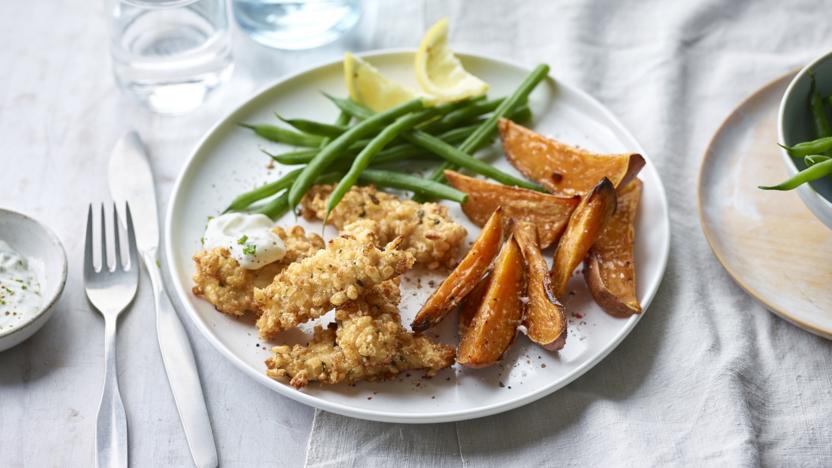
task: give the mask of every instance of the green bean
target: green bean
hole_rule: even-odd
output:
[[[283,165],[292,165],[305,164],[312,160],[314,156],[318,154],[319,150],[313,149],[295,151],[278,154],[273,154],[262,148],[259,150],[268,156],[273,160]]]
[[[507,118],[512,121],[520,123],[527,122],[532,119],[532,114],[531,109],[526,104],[515,109]]]
[[[390,171],[367,169],[359,177],[360,182],[366,184],[373,184],[379,187],[386,187],[407,190],[427,196],[433,199],[444,199],[462,203],[468,199],[466,194],[449,186],[420,178]],[[253,211],[253,212],[263,214],[275,220],[283,216],[289,209],[289,201],[288,190]],[[337,182],[344,174],[339,172],[334,172],[323,175],[316,180],[316,184],[325,184]]]
[[[282,143],[295,146],[306,147],[316,147],[320,145],[322,137],[299,132],[268,124],[256,124],[238,123],[239,126],[253,130],[257,135],[274,142]]]
[[[428,152],[422,148],[409,143],[403,143],[390,148],[387,148],[376,155],[372,162],[374,164],[385,164],[423,156],[427,155],[431,157],[436,157],[432,153]],[[448,131],[436,137],[451,145],[461,143],[467,135],[474,131],[475,126],[468,126]]]
[[[346,175],[342,178],[328,198],[324,225],[328,217],[346,193],[357,181],[360,175],[369,165],[375,156],[390,142],[402,132],[415,126],[440,114],[443,110],[441,106],[428,109],[400,117],[393,123],[380,132],[356,157]]]
[[[349,124],[352,118],[347,112],[341,111],[335,121],[335,125],[344,126]],[[324,147],[331,141],[332,137],[325,137],[319,146],[320,150]]]
[[[326,136],[338,136],[349,128],[345,125],[334,125],[322,123],[315,121],[300,119],[285,119],[279,116],[277,117],[292,126],[300,130],[306,131],[312,134]],[[447,114],[466,109],[468,106],[472,105],[471,101],[458,101],[456,102],[443,104],[432,108],[436,110],[436,117],[441,117]],[[437,127],[437,131],[444,131],[459,125],[460,120],[452,125],[446,125],[441,128]],[[441,121],[432,119],[427,122],[422,122],[422,126]],[[326,97],[332,99],[330,95],[323,93]]]
[[[404,134],[405,139],[426,149],[436,154],[446,160],[449,165],[462,167],[476,173],[490,178],[503,184],[521,187],[533,190],[543,191],[542,187],[536,184],[523,179],[518,178],[501,171],[493,166],[462,151],[428,134],[418,131],[415,131]]]
[[[413,130],[402,134],[404,139],[430,151],[451,163],[465,168],[507,185],[512,185],[539,191],[544,190],[538,185],[507,174],[484,162],[469,155],[426,133],[417,130]],[[331,97],[332,101],[341,109],[360,119],[373,117],[372,111],[352,101]]]
[[[449,113],[441,119],[419,127],[420,130],[433,134],[439,132],[452,128],[458,125],[476,118],[482,115],[495,110],[504,99],[504,97],[492,100],[472,103],[464,107]]]
[[[241,211],[245,209],[255,202],[264,199],[290,187],[300,173],[302,169],[297,169],[287,173],[277,180],[266,184],[248,192],[242,194],[235,198],[225,210],[224,213],[235,211]]]
[[[817,89],[815,79],[814,73],[810,73],[811,84],[810,89],[810,109],[812,113],[816,131],[819,137],[825,137],[832,136],[832,130],[830,130],[830,125],[822,99]]]
[[[435,199],[444,199],[462,203],[468,199],[466,194],[449,186],[420,178],[390,171],[367,169],[359,176],[359,182],[366,184],[373,184],[379,187],[386,187],[407,190]],[[283,216],[289,209],[289,200],[288,191],[286,191],[251,212],[263,214],[275,220]],[[343,172],[332,172],[319,177],[315,184],[327,184],[336,182],[343,176]]]
[[[813,165],[799,172],[789,179],[777,185],[771,186],[759,186],[758,188],[765,190],[791,190],[805,183],[819,179],[832,174],[832,159],[829,159]]]
[[[402,143],[382,150],[373,160],[374,164],[395,162],[428,154],[425,150],[410,143]],[[312,149],[302,150],[278,154],[273,154],[261,148],[262,152],[278,163],[285,165],[305,164],[311,161],[319,150]],[[450,130],[436,137],[452,145],[459,144],[471,133],[476,129],[477,125],[471,125]],[[343,153],[343,157],[355,155],[368,145],[371,140],[361,140],[351,145]]]
[[[830,157],[825,155],[808,155],[804,157],[804,162],[807,166],[811,166],[822,162],[830,159]]]
[[[284,192],[267,203],[257,208],[252,212],[263,214],[274,220],[276,220],[284,215],[289,210],[288,195],[288,191],[284,191]],[[332,183],[340,179],[342,176],[342,172],[332,172],[319,177],[316,181],[317,184],[327,184]]]
[[[312,120],[295,118],[285,118],[278,114],[275,114],[278,119],[298,130],[309,134],[327,137],[336,137],[345,131],[348,127],[344,124],[328,124]]]
[[[458,147],[462,153],[472,154],[489,142],[496,132],[498,120],[504,117],[518,104],[526,101],[529,95],[542,80],[548,75],[549,69],[548,65],[542,64],[536,67],[523,81],[514,93],[503,101],[483,124]],[[448,169],[453,169],[453,163],[448,161],[436,168],[431,175],[431,179],[438,182],[445,180],[444,171]]]
[[[407,190],[433,198],[444,199],[454,201],[458,203],[465,203],[467,196],[465,193],[446,185],[427,180],[419,177],[404,174],[396,172],[372,169],[366,169],[361,174],[359,178],[361,182],[373,184],[382,187],[387,187]]]
[[[350,114],[350,115],[359,119],[365,119],[373,115],[373,112],[367,108],[348,99],[339,98],[326,94],[324,95],[333,102],[333,104],[341,110]],[[527,104],[523,104],[523,105],[514,110],[510,117],[514,120],[521,121],[528,118],[532,114]]]
[[[341,110],[348,113],[354,117],[363,120],[369,118],[374,114],[372,110],[361,105],[350,99],[339,98],[328,94],[323,94]]]
[[[284,215],[289,210],[288,197],[288,191],[284,191],[282,194],[255,210],[253,212],[265,215],[274,220],[276,220]]]
[[[341,111],[336,119],[335,124],[335,125],[340,126],[344,126],[349,125],[350,121],[351,121],[352,117],[349,113],[342,111]]]
[[[379,113],[353,126],[326,145],[301,172],[289,190],[289,203],[291,208],[297,205],[310,187],[314,184],[316,178],[336,160],[342,151],[355,141],[375,131],[389,122],[405,114],[423,109],[424,105],[421,99],[414,99]]]
[[[801,157],[812,154],[820,154],[832,150],[832,137],[822,137],[817,139],[799,143],[791,147],[784,145],[778,144],[784,149],[793,157]]]

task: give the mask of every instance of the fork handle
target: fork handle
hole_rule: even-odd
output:
[[[128,468],[128,450],[127,419],[125,410],[119,390],[116,360],[116,318],[106,318],[105,323],[105,345],[104,356],[105,360],[104,385],[96,422],[96,468]]]

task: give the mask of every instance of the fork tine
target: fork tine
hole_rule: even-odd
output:
[[[101,255],[100,259],[101,264],[100,271],[110,270],[110,265],[108,253],[107,242],[107,235],[106,218],[104,205],[103,202],[100,206],[100,214],[101,218],[100,220],[101,232],[100,230],[101,238],[101,244],[100,249]]]
[[[113,206],[113,213],[114,243],[115,247],[114,254],[114,258],[115,262],[114,268],[117,269],[121,268],[123,270],[125,269],[126,263],[121,251],[120,240],[120,231],[121,229],[118,220],[118,216],[116,204],[114,201]]]
[[[89,204],[86,226],[85,244],[84,263],[84,276],[87,278],[94,274],[95,270],[93,258],[93,215],[92,204]]]
[[[128,255],[131,269],[138,268],[139,256],[137,247],[135,234],[131,212],[130,207],[128,202],[125,202],[126,218],[128,245]]]

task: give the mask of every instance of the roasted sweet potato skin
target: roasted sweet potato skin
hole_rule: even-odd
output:
[[[484,367],[492,365],[499,361],[516,337],[518,324],[522,321],[523,307],[521,298],[525,285],[524,267],[522,253],[512,235],[505,244],[495,264],[489,285],[471,321],[460,340],[458,352],[458,362],[467,367]]]
[[[567,322],[563,306],[556,298],[552,289],[548,265],[541,252],[537,239],[535,226],[527,221],[516,221],[513,226],[513,234],[522,252],[526,268],[527,284],[527,302],[525,307],[524,322],[526,333],[530,340],[549,350],[557,350],[562,348],[565,344],[567,333]]]
[[[498,253],[503,240],[504,226],[502,209],[498,209],[492,215],[468,253],[425,303],[412,322],[411,327],[416,332],[424,331],[440,322],[449,312],[458,306],[460,302],[478,284]]]
[[[471,323],[484,298],[486,293],[490,286],[491,282],[491,274],[487,274],[465,298],[462,302],[459,310],[458,321],[458,335],[460,338],[466,334]]]
[[[594,299],[611,316],[625,318],[641,312],[641,307],[636,294],[636,278],[634,252],[635,225],[643,184],[639,179],[635,179],[620,190],[616,211],[599,236],[585,260],[584,278]]]
[[[516,187],[493,183],[480,179],[467,176],[454,171],[445,171],[446,178],[452,186],[468,195],[468,199],[462,206],[463,211],[474,224],[482,227],[497,208],[502,206],[504,215],[507,219],[530,221],[536,226],[538,239],[540,239],[541,248],[546,248],[556,241],[563,232],[571,214],[580,201],[580,196],[561,197]]]
[[[506,156],[513,166],[527,177],[539,183],[552,193],[565,196],[582,195],[590,190],[603,177],[608,178],[616,188],[624,186],[637,175],[645,163],[644,157],[636,153],[616,154],[598,154],[570,146],[553,139],[547,138],[511,121],[503,119],[499,122],[500,134]]]
[[[551,271],[552,287],[556,297],[561,300],[566,292],[568,281],[575,268],[582,262],[616,209],[617,197],[612,183],[607,178],[603,178],[583,199],[572,215],[565,231],[560,239],[554,255],[554,259]]]

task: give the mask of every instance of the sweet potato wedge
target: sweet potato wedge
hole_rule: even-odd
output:
[[[499,361],[516,337],[518,326],[522,318],[523,308],[521,297],[524,289],[525,278],[522,253],[512,235],[503,247],[491,275],[490,283],[465,333],[460,340],[457,357],[459,363],[468,367],[486,367]]]
[[[492,183],[484,180],[467,176],[454,171],[445,171],[446,178],[452,186],[468,195],[467,201],[462,206],[464,213],[476,225],[483,226],[497,207],[502,206],[505,217],[511,219],[529,221],[537,227],[537,235],[542,248],[546,248],[556,241],[563,232],[571,214],[580,201],[580,196],[561,197],[525,189]]]
[[[635,179],[621,189],[618,198],[616,211],[599,236],[584,262],[584,277],[591,293],[596,302],[610,315],[624,318],[641,312],[641,307],[636,294],[636,283],[635,264],[633,250],[635,234],[635,223],[643,185],[639,179]]]
[[[502,209],[497,209],[484,227],[480,235],[464,258],[430,297],[415,317],[411,325],[412,329],[417,332],[424,331],[440,322],[449,312],[458,306],[460,302],[478,284],[498,253],[503,240],[504,225]]]
[[[539,183],[552,193],[565,196],[582,195],[590,190],[603,177],[608,178],[616,188],[622,187],[635,177],[646,162],[641,155],[633,153],[617,154],[598,154],[564,144],[556,140],[545,137],[511,121],[503,119],[499,123],[500,134],[506,156],[513,166],[527,177]]]
[[[558,350],[564,346],[567,334],[567,323],[563,306],[556,298],[552,290],[548,265],[541,252],[538,243],[535,225],[527,221],[517,221],[513,227],[513,234],[520,248],[525,262],[527,279],[527,299],[524,322],[528,338],[548,350]]]
[[[460,338],[466,334],[475,314],[479,308],[487,291],[490,286],[491,280],[491,276],[489,272],[464,299],[461,304],[459,311],[458,322],[458,335]]]
[[[616,193],[612,183],[607,178],[603,178],[583,199],[572,215],[565,231],[560,239],[554,255],[553,265],[551,270],[552,288],[557,298],[562,299],[565,293],[570,276],[579,263],[581,263],[607,223],[615,211],[617,202]]]

